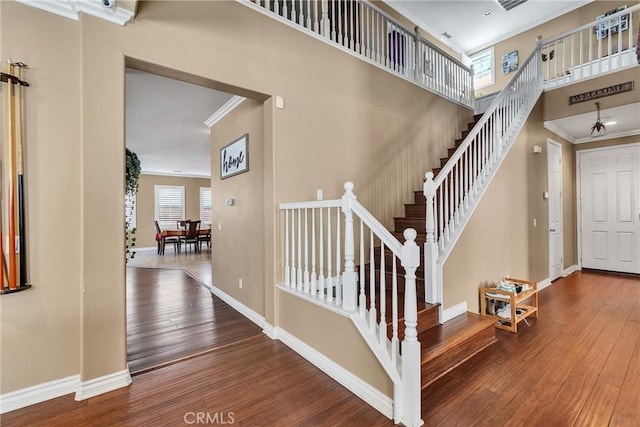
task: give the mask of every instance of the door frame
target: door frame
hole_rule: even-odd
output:
[[[548,258],[549,276],[549,280],[554,280],[563,276],[564,272],[564,220],[563,216],[564,212],[563,205],[563,195],[562,191],[563,187],[562,171],[563,165],[563,161],[562,144],[555,141],[550,138],[547,138],[547,188],[549,191],[550,183],[550,162],[551,158],[549,154],[550,150],[548,148],[551,144],[559,149],[561,164],[561,171],[560,206],[560,216],[559,220],[560,226],[560,230],[561,256],[562,262],[560,275],[554,279],[551,278],[552,262],[551,256],[552,250],[552,240],[550,237],[550,233],[551,203],[547,202],[547,217],[548,221],[547,234],[549,238],[548,246],[549,254]],[[548,201],[552,196],[550,193]]]
[[[577,259],[578,270],[582,270],[582,225],[581,221],[582,213],[581,194],[582,196],[581,172],[582,154],[597,151],[602,151],[629,147],[640,146],[640,142],[614,145],[603,147],[580,150],[576,151],[576,166],[575,170],[576,176],[576,211],[577,221],[576,220],[577,227],[577,253],[578,261]]]

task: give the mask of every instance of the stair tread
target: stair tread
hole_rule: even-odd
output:
[[[477,333],[489,327],[493,328],[495,321],[489,318],[483,317],[478,314],[468,312],[458,316],[442,325],[431,328],[418,334],[418,339],[422,345],[422,363],[426,363],[441,355],[453,347],[472,337]]]

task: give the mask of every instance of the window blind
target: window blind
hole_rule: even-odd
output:
[[[210,224],[212,221],[212,204],[211,187],[200,187],[200,218],[202,223],[206,223]]]
[[[185,191],[184,186],[171,186],[155,185],[155,218],[158,222],[161,228],[175,228],[177,221],[185,219]]]

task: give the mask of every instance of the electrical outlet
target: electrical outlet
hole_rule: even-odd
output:
[[[242,289],[243,287],[243,282],[241,278],[239,278],[239,288]]]

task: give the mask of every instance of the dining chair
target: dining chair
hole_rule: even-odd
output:
[[[179,237],[177,236],[162,237],[162,233],[161,229],[157,220],[153,221],[155,222],[156,231],[157,251],[158,255],[164,255],[166,243],[173,243],[174,247],[174,252],[180,254],[181,247],[181,243]]]
[[[200,249],[203,242],[206,242],[208,250],[211,251],[211,239],[212,237],[211,228],[210,225],[208,229],[206,229],[207,233],[206,234],[200,233],[198,236],[198,238]]]
[[[195,252],[198,253],[200,252],[199,241],[199,236],[201,221],[199,220],[193,221],[187,220],[185,224],[185,235],[180,237],[181,243],[185,243],[185,250],[189,244],[193,244]]]

